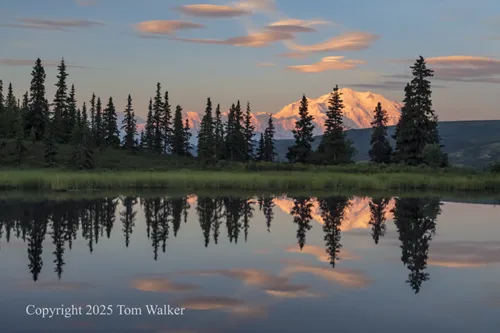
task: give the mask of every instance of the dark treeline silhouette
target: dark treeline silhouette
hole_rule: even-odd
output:
[[[117,112],[113,98],[102,99],[94,94],[79,107],[75,86],[68,87],[68,73],[64,58],[58,67],[56,91],[51,104],[45,90],[46,73],[41,60],[37,59],[33,68],[29,90],[23,96],[22,102],[16,99],[11,83],[4,98],[3,83],[0,79],[0,149],[6,149],[6,143],[10,144],[9,152],[18,166],[26,160],[27,141],[34,146],[39,142],[43,142],[45,167],[56,167],[62,164],[59,151],[62,145],[70,146],[70,157],[64,160],[68,167],[80,169],[94,169],[98,163],[95,157],[95,150],[120,149],[136,155],[141,152],[192,159],[205,164],[213,164],[219,161],[244,162],[274,162],[276,157],[274,119],[270,114],[267,126],[259,136],[253,124],[250,103],[243,107],[239,100],[232,104],[227,113],[227,120],[223,121],[220,103],[213,109],[212,98],[208,98],[197,136],[197,158],[193,159],[189,118],[183,118],[181,106],[171,107],[168,90],[163,92],[161,84],[157,82],[155,96],[149,99],[147,119],[144,129],[138,132],[132,96],[128,95],[122,123],[118,124]],[[396,144],[393,150],[387,132],[387,114],[380,102],[375,109],[372,124],[373,128],[369,156],[373,163],[402,163],[412,165],[428,164],[438,168],[448,165],[448,157],[443,153],[437,124],[438,118],[432,107],[430,78],[434,71],[427,68],[424,58],[420,56],[412,67],[413,80],[406,85],[404,103],[394,137]],[[324,124],[325,130],[316,152],[312,150],[314,119],[309,113],[307,99],[305,94],[300,102],[299,117],[292,131],[295,141],[285,156],[290,163],[303,163],[333,165],[352,163],[356,152],[351,142],[346,138],[343,120],[344,106],[340,90],[336,85],[331,94]],[[120,138],[120,128],[124,134]]]
[[[153,259],[157,260],[160,254],[168,252],[168,240],[177,237],[183,223],[187,222],[189,206],[189,197],[161,197],[141,198],[126,196],[90,200],[25,202],[21,201],[0,201],[0,250],[4,239],[8,242],[14,237],[23,240],[27,245],[29,267],[33,280],[37,281],[44,265],[43,258],[43,242],[53,243],[53,263],[54,271],[60,280],[64,270],[66,249],[72,250],[74,241],[78,238],[84,239],[89,253],[93,253],[100,240],[110,238],[113,232],[122,232],[126,248],[131,246],[133,232],[137,225],[137,215],[140,208],[144,214],[146,233],[153,251]],[[436,220],[441,211],[439,198],[396,198],[394,207],[392,211],[402,250],[401,260],[410,271],[407,282],[417,294],[420,290],[423,282],[430,278],[426,270],[429,246],[436,229]],[[257,205],[265,220],[266,228],[270,233],[274,211],[274,196],[244,197],[227,196],[219,197],[207,197],[199,196],[195,210],[201,231],[200,236],[206,248],[211,242],[218,244],[221,228],[226,228],[228,242],[237,244],[239,240],[247,241],[252,220]],[[296,236],[300,251],[306,244],[306,233],[312,229],[313,210],[317,208],[323,223],[322,229],[325,243],[325,251],[333,269],[341,258],[341,229],[347,209],[351,206],[351,198],[346,196],[316,197],[292,197],[293,205],[290,215],[297,229]],[[376,245],[385,234],[388,204],[391,198],[373,198],[369,200],[371,234]],[[121,227],[115,227],[115,223],[121,223]]]

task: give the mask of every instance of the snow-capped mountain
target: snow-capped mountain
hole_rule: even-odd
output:
[[[358,92],[348,88],[340,89],[345,108],[344,109],[344,123],[348,129],[367,128],[371,127],[371,122],[373,118],[373,112],[378,102],[381,102],[383,108],[387,111],[388,119],[388,125],[395,125],[399,118],[402,103],[392,101],[381,95],[369,92]],[[286,106],[277,112],[272,114],[276,130],[276,139],[288,139],[293,137],[291,131],[295,126],[299,113],[300,99]],[[314,134],[321,135],[324,131],[324,123],[329,103],[330,93],[316,98],[308,98],[308,111],[314,118],[315,129]],[[252,122],[255,127],[257,133],[261,133],[265,130],[269,117],[268,112],[257,112],[252,115]],[[195,137],[201,120],[200,114],[194,112],[187,112]],[[223,112],[223,119],[226,120],[227,116],[227,112]]]
[[[395,125],[399,118],[402,103],[392,101],[381,95],[369,92],[358,92],[348,88],[344,88],[340,90],[345,108],[344,109],[344,123],[348,129],[366,128],[371,127],[371,122],[373,118],[373,112],[378,102],[381,102],[383,108],[387,111],[388,119],[388,125]],[[276,139],[288,139],[293,138],[291,130],[295,127],[295,123],[298,118],[300,103],[300,99],[286,106],[274,114],[272,109],[267,112],[257,112],[252,114],[252,121],[257,133],[263,133],[268,124],[269,113],[271,113],[273,118],[276,129]],[[321,135],[324,131],[324,123],[329,103],[330,93],[316,98],[308,98],[308,108],[309,112],[314,118],[315,129],[314,134]],[[188,117],[192,133],[191,143],[196,144],[196,139],[200,126],[203,110],[197,112],[189,111],[184,113],[183,117]],[[139,132],[144,129],[145,119],[138,117],[137,122]],[[124,113],[118,112],[118,120],[120,124]],[[228,111],[223,112],[223,120],[226,122]]]

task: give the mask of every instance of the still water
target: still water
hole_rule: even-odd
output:
[[[161,197],[112,197],[93,200],[54,201],[0,200],[0,332],[149,332],[153,333],[240,332],[383,332],[387,333],[498,332],[500,325],[500,207],[490,204],[447,202],[438,198],[296,197],[198,197],[193,195],[181,198]]]

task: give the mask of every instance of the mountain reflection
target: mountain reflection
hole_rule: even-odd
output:
[[[152,258],[157,261],[161,253],[168,253],[170,239],[178,237],[183,223],[187,223],[189,211],[195,212],[205,247],[218,244],[221,228],[225,227],[229,243],[247,242],[256,210],[263,215],[267,232],[271,232],[277,202],[283,204],[283,200],[289,200],[291,205],[288,212],[296,229],[297,248],[286,252],[300,252],[313,255],[323,262],[331,264],[329,268],[298,265],[288,269],[292,272],[313,272],[339,280],[346,274],[335,267],[339,260],[353,258],[350,254],[342,249],[341,239],[342,233],[341,228],[347,217],[346,213],[358,198],[335,196],[316,198],[302,196],[286,198],[273,196],[245,197],[228,196],[218,197],[169,197],[157,197],[141,198],[127,196],[89,200],[47,201],[32,202],[9,200],[0,201],[0,250],[3,242],[10,243],[15,237],[26,245],[29,262],[28,267],[34,281],[38,280],[43,267],[44,243],[50,240],[52,244],[53,269],[59,279],[63,277],[66,249],[71,250],[76,240],[84,240],[89,253],[93,253],[97,244],[104,239],[109,239],[113,233],[121,231],[125,240],[125,247],[131,246],[132,234],[139,223],[145,222],[146,235],[152,249]],[[386,233],[387,219],[393,217],[400,244],[402,262],[410,271],[407,282],[416,294],[420,291],[423,282],[429,280],[429,274],[426,270],[429,257],[429,247],[436,230],[436,221],[441,211],[439,198],[370,198],[367,208],[370,214],[364,224],[371,228],[371,236],[376,245]],[[313,228],[312,221],[321,218],[324,243],[324,249],[314,245],[306,245],[307,233]],[[168,282],[157,280],[139,283],[137,289],[165,289],[174,288]],[[290,290],[275,287],[273,293],[290,293]],[[325,269],[334,270],[330,275]],[[115,223],[122,223],[118,228]]]

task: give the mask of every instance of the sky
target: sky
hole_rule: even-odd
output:
[[[418,0],[353,0],[345,1],[323,0],[204,0],[209,2],[181,0],[2,0],[0,6],[0,77],[6,87],[10,81],[18,98],[29,88],[31,68],[39,56],[47,71],[47,98],[53,100],[58,63],[63,57],[68,66],[69,83],[75,84],[78,102],[88,101],[94,92],[104,100],[112,96],[117,106],[123,109],[128,93],[132,95],[136,115],[145,116],[149,98],[154,96],[157,81],[168,91],[173,105],[181,105],[185,111],[203,112],[208,96],[226,110],[235,100],[250,101],[253,112],[274,113],[305,95],[314,98],[329,93],[336,84],[343,88],[379,93],[395,101],[402,101],[406,82],[410,81],[411,65],[421,54],[436,74],[432,79],[434,108],[441,120],[500,119],[498,100],[500,85],[500,0]]]

